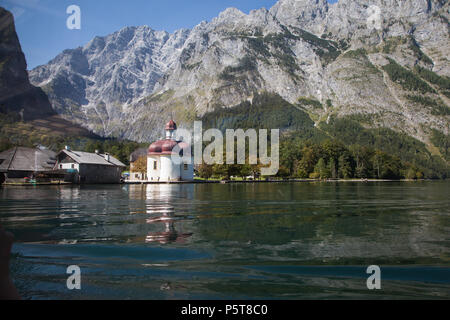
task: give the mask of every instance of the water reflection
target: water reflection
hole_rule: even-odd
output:
[[[383,292],[389,292],[396,297],[449,297],[450,221],[449,182],[411,183],[353,183],[197,185],[136,185],[18,188],[0,188],[0,223],[16,235],[16,277],[26,298],[36,294],[51,298],[74,297],[61,284],[61,277],[66,275],[64,267],[76,261],[91,274],[81,297],[106,298],[167,298],[168,292],[175,293],[175,298],[306,298],[316,297],[342,298],[341,291],[346,291],[349,298],[364,298],[367,293],[364,268],[371,264],[396,266],[390,282],[384,282]],[[161,284],[174,283],[171,290],[161,291]],[[354,277],[338,279],[343,276]]]
[[[142,185],[138,186],[134,185],[130,185],[130,199],[138,200],[145,196],[145,212],[148,218],[145,221],[149,226],[152,231],[148,233],[145,239],[145,243],[151,243],[166,244],[175,243],[182,244],[187,242],[187,239],[191,237],[194,233],[185,233],[177,231],[176,225],[177,221],[182,221],[189,218],[185,215],[176,214],[176,209],[174,205],[176,202],[175,198],[186,198],[193,192],[188,192],[189,188],[182,188],[178,185],[159,184],[157,185]],[[139,209],[137,212],[141,212]]]
[[[80,199],[80,188],[76,187],[68,187],[64,188],[60,188],[58,191],[60,200],[66,201],[71,200],[76,200]]]
[[[194,233],[180,233],[176,230],[175,226],[176,216],[172,213],[165,213],[161,216],[147,219],[147,223],[152,224],[160,223],[164,225],[164,231],[160,232],[150,232],[147,236],[145,241],[148,243],[156,242],[160,244],[177,243],[186,243],[187,239],[191,237]]]

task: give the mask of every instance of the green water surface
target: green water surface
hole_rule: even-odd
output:
[[[13,249],[12,270],[15,283],[25,299],[383,299],[450,298],[450,183],[446,181],[429,182],[362,182],[301,183],[146,185],[7,187],[0,188],[0,223],[15,234],[16,242]],[[366,269],[370,265],[380,265],[382,274],[382,290],[368,291]],[[66,286],[66,270],[69,265],[80,265],[82,289],[70,291]]]

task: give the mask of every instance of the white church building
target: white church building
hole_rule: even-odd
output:
[[[177,126],[175,122],[172,120],[167,123],[165,128],[166,134],[166,138],[162,140],[157,141],[150,145],[148,152],[147,163],[147,179],[151,182],[167,182],[190,181],[194,181],[194,170],[193,161],[191,158],[191,163],[184,163],[178,164],[173,161],[172,156],[175,152],[174,150],[176,146],[179,146],[179,150],[183,150],[185,148],[190,146],[186,143],[182,141],[178,141],[174,139]],[[182,155],[182,151],[181,151],[180,158]]]

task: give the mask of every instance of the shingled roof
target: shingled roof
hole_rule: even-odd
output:
[[[125,167],[127,166],[112,156],[109,156],[109,161],[106,160],[106,155],[104,154],[91,153],[78,151],[67,150],[63,150],[58,154],[58,158],[63,152],[77,163],[82,164],[92,164],[99,165],[114,166]]]
[[[50,150],[38,148],[16,147],[0,153],[0,172],[16,171],[37,172],[51,171],[56,163],[56,153]]]

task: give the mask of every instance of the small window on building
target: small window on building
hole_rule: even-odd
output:
[[[157,170],[157,161],[154,161],[154,170]]]
[[[61,168],[59,169],[63,169],[63,165],[61,163],[59,167]]]
[[[184,170],[187,171],[188,169],[188,164],[184,164]]]
[[[72,163],[71,168],[74,169],[75,167],[74,163],[73,165]]]

